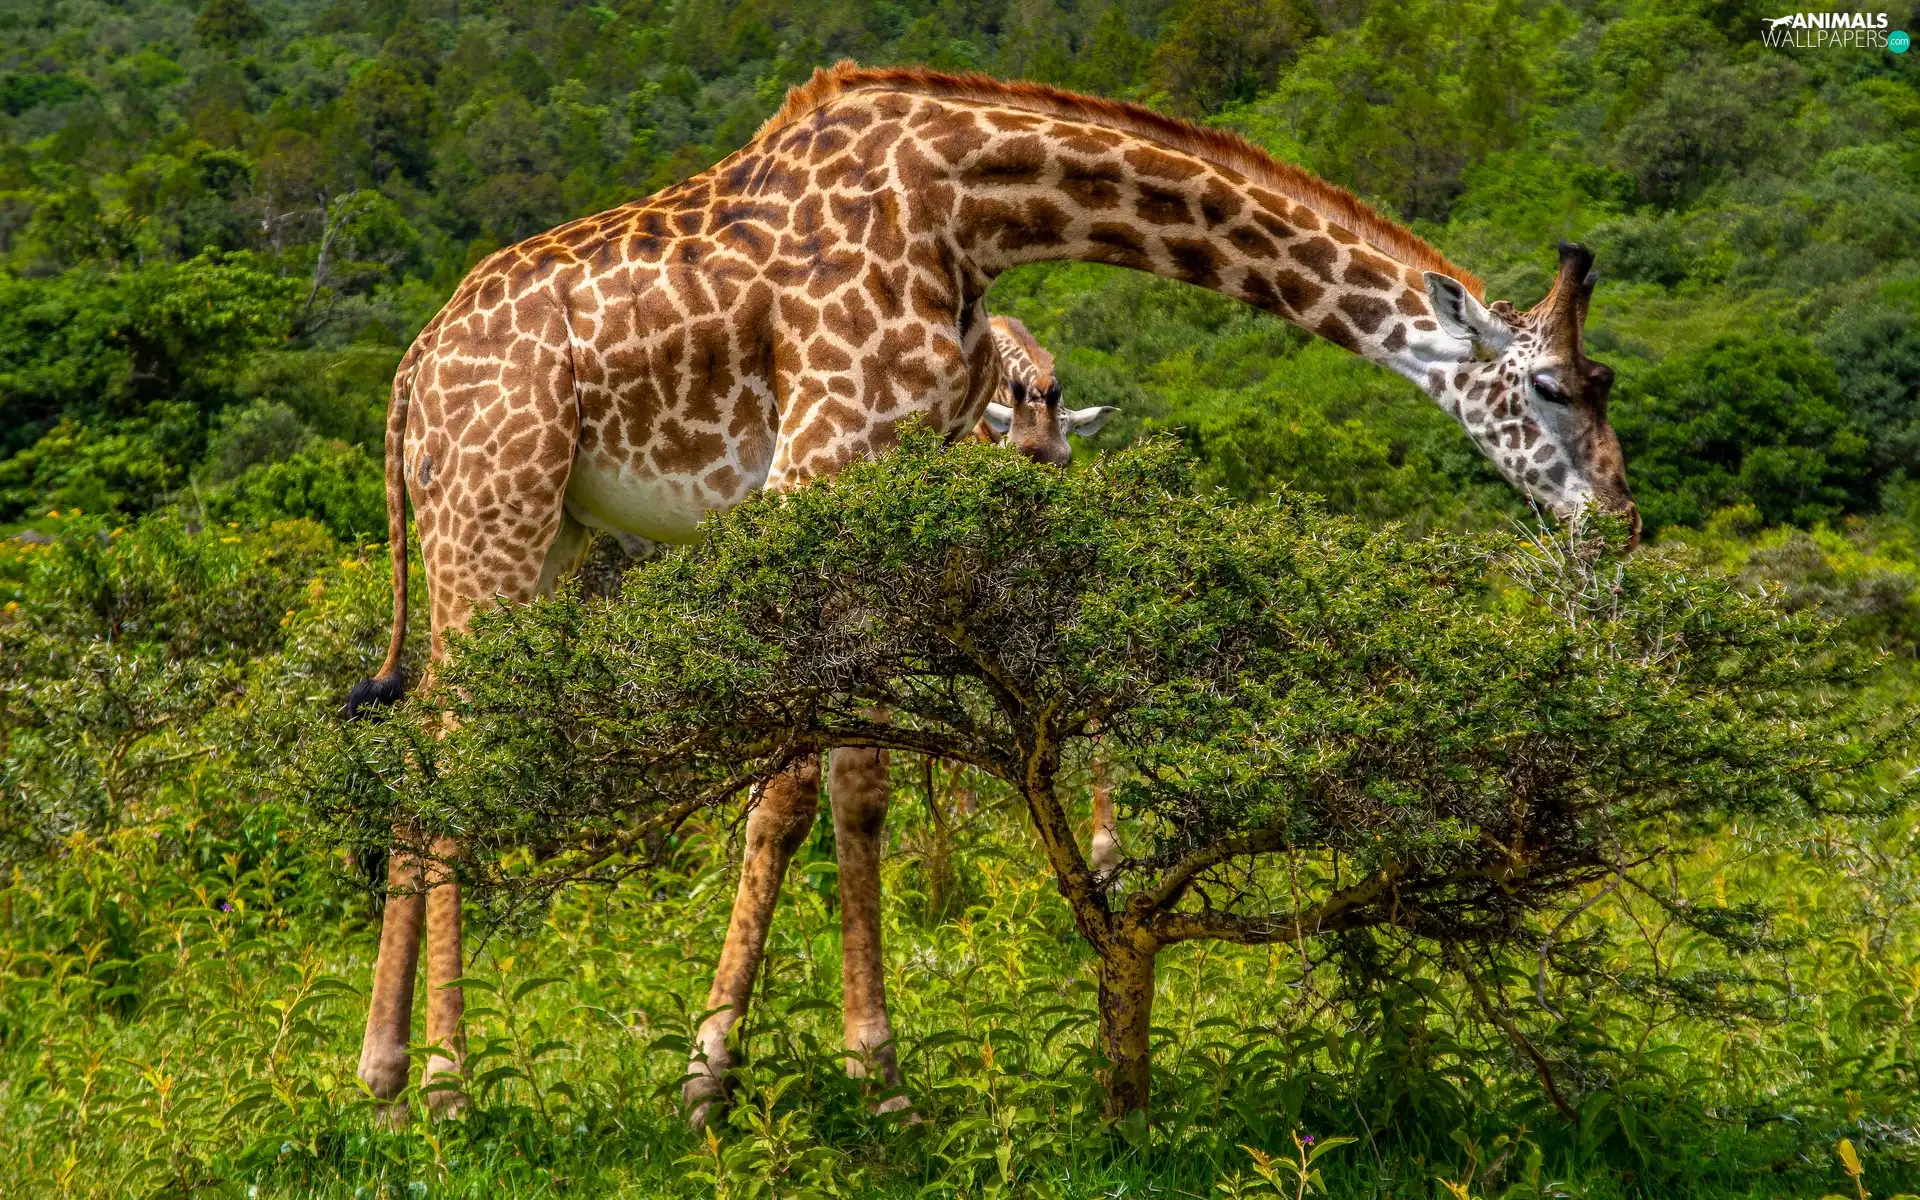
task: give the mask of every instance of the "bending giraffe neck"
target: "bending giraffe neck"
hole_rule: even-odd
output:
[[[1066,260],[1112,264],[1183,281],[1247,302],[1402,374],[1436,397],[1471,349],[1441,331],[1430,310],[1422,269],[1390,256],[1335,219],[1217,164],[1135,134],[1054,122],[1051,137],[997,138],[954,166],[956,241],[972,266],[990,278],[1016,265]],[[1077,202],[1068,206],[1046,198],[1062,192]]]
[[[973,76],[948,76],[903,69],[859,69],[843,64],[796,90],[762,130],[762,139],[789,126],[844,129],[852,137],[890,121],[906,127],[893,153],[912,219],[946,223],[963,270],[981,293],[998,273],[1023,264],[1070,260],[1118,265],[1188,282],[1250,303],[1398,372],[1445,405],[1469,380],[1453,378],[1474,364],[1472,346],[1443,332],[1430,308],[1423,272],[1450,275],[1479,296],[1480,282],[1403,227],[1379,215],[1349,193],[1273,158],[1236,135],[1187,125],[1136,106]]]

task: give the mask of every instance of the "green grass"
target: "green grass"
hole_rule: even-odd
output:
[[[345,1196],[1266,1195],[1247,1147],[1281,1153],[1294,1132],[1358,1138],[1316,1163],[1332,1196],[1441,1196],[1450,1180],[1481,1196],[1809,1196],[1852,1191],[1832,1149],[1843,1135],[1862,1147],[1875,1196],[1916,1188],[1913,1018],[1920,999],[1920,934],[1910,919],[1916,825],[1896,822],[1853,844],[1831,831],[1795,844],[1768,830],[1736,830],[1708,842],[1678,869],[1776,903],[1775,948],[1739,965],[1770,981],[1767,1019],[1724,1025],[1680,1015],[1672,1003],[1554,994],[1583,1065],[1561,1081],[1583,1109],[1577,1129],[1552,1114],[1528,1073],[1448,988],[1426,980],[1367,996],[1302,967],[1297,951],[1192,947],[1166,956],[1158,1001],[1157,1108],[1152,1129],[1103,1127],[1093,1078],[1091,961],[1034,856],[1020,816],[977,782],[984,808],[959,820],[957,897],[945,919],[929,918],[924,854],[930,835],[915,770],[900,769],[887,869],[888,990],[909,1084],[925,1122],[876,1121],[837,1058],[839,968],[830,825],[823,823],[790,874],[747,1039],[751,1065],[729,1125],[710,1143],[684,1129],[673,1101],[732,899],[729,829],[689,830],[665,868],[563,897],[535,928],[470,930],[474,1110],[467,1120],[378,1133],[353,1076],[376,927],[336,858],[306,849],[272,804],[245,802],[201,778],[104,841],[74,840],[54,869],[0,891],[0,1128],[8,1129],[0,1194]],[[1728,965],[1645,899],[1607,895],[1582,918],[1645,932],[1629,960],[1608,965],[1646,996],[1714,986],[1692,972]],[[1510,983],[1519,1004],[1533,980]]]

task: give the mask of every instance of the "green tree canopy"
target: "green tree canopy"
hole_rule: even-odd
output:
[[[195,20],[194,33],[203,42],[218,49],[231,49],[242,43],[254,40],[266,34],[269,28],[266,21],[247,0],[208,0]]]
[[[1718,509],[1737,504],[1752,504],[1768,523],[1815,523],[1858,505],[1857,491],[1871,491],[1875,480],[1864,470],[1870,442],[1852,419],[1831,362],[1802,337],[1728,335],[1695,354],[1673,356],[1642,378],[1625,380],[1614,406],[1615,424],[1632,467],[1635,493],[1649,526],[1698,525]]]
[[[0,593],[9,597],[0,616],[0,870],[43,855],[74,833],[106,834],[191,771],[187,763],[212,763],[224,753],[259,764],[292,738],[291,730],[272,721],[297,695],[336,690],[339,664],[354,667],[349,645],[316,649],[345,631],[338,623],[312,638],[296,666],[279,657],[288,645],[290,612],[326,592],[322,571],[338,548],[317,525],[283,521],[267,533],[242,535],[225,528],[193,530],[177,519],[156,516],[129,528],[114,528],[96,516],[61,521],[56,537],[0,560]],[[315,679],[320,658],[336,663],[333,677]]]
[[[158,263],[120,272],[76,272],[45,279],[0,278],[0,454],[17,454],[0,462],[0,520],[17,519],[34,501],[59,492],[77,464],[75,452],[34,444],[49,436],[58,444],[97,447],[121,440],[134,461],[104,477],[144,480],[144,485],[104,489],[121,508],[138,510],[159,502],[163,489],[177,485],[185,459],[197,454],[198,434],[206,415],[237,398],[240,369],[256,352],[276,344],[287,332],[299,283],[264,271],[245,257],[206,256],[183,263]]]

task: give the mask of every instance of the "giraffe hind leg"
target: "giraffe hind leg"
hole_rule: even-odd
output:
[[[422,1074],[428,1109],[436,1119],[460,1115],[466,1110],[469,1101],[462,1085],[466,1074],[466,1041],[462,1021],[464,1010],[463,990],[452,983],[463,973],[461,886],[452,878],[443,878],[434,883],[426,895],[428,966],[428,1044],[433,1047]],[[449,864],[460,852],[459,844],[450,838],[436,839],[434,855],[437,864]]]
[[[909,1108],[909,1099],[898,1091],[902,1084],[886,1003],[881,932],[881,848],[890,796],[888,753],[882,750],[843,747],[831,752],[830,793],[839,862],[843,952],[843,1016],[848,1073],[855,1077],[877,1076],[880,1088],[892,1093],[879,1103],[876,1111],[887,1112]]]
[[[428,976],[428,1044],[434,1048],[424,1068],[424,1088],[430,1113],[439,1118],[458,1116],[468,1108],[468,1097],[460,1085],[466,1074],[466,1041],[463,1026],[464,990],[453,984],[463,973],[463,916],[459,883],[446,870],[462,851],[454,839],[437,839],[433,852],[442,877],[427,890],[426,904]],[[586,548],[587,529],[564,513],[544,558],[536,589],[537,595],[550,595],[560,578],[576,568]]]
[[[407,1082],[413,998],[424,911],[425,896],[420,892],[418,861],[398,848],[388,856],[388,884],[390,893],[383,910],[381,934],[358,1073],[359,1078],[380,1105],[379,1122],[390,1127],[405,1123],[405,1108],[394,1103]]]
[[[445,654],[445,634],[464,628],[477,605],[530,600],[550,581],[549,558],[577,555],[584,538],[564,539],[562,503],[578,433],[570,376],[561,368],[517,376],[523,387],[497,381],[450,394],[424,386],[415,396],[406,452],[408,461],[422,464],[408,479],[429,591],[434,662]],[[392,1103],[406,1086],[413,997],[423,925],[428,935],[428,1035],[438,1049],[428,1063],[429,1105],[435,1115],[451,1115],[465,1106],[458,1082],[464,1069],[463,994],[455,982],[463,972],[460,895],[448,873],[460,847],[441,841],[428,864],[397,846],[388,866],[394,894],[386,907],[359,1073],[393,1124],[405,1119],[405,1111]],[[446,431],[460,429],[457,445]]]

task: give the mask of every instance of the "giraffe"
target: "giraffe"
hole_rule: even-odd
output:
[[[1158,273],[1239,298],[1405,376],[1451,415],[1515,488],[1563,519],[1594,505],[1638,521],[1605,407],[1613,372],[1585,356],[1581,332],[1596,279],[1587,249],[1563,242],[1554,286],[1531,310],[1485,301],[1478,280],[1354,197],[1224,131],[1199,128],[1134,105],[978,76],[840,64],[799,85],[747,145],[706,171],[650,197],[565,224],[486,258],[412,344],[396,372],[386,434],[386,479],[395,598],[393,631],[384,665],[349,696],[349,710],[399,697],[406,612],[406,501],[412,500],[428,585],[433,661],[478,606],[539,596],[580,556],[590,529],[659,542],[692,541],[703,518],[764,489],[791,489],[893,445],[902,424],[917,417],[957,440],[973,430],[1002,381],[983,298],[998,274],[1026,263],[1078,259]],[[391,1100],[405,1086],[412,993],[423,919],[429,936],[428,1079],[456,1079],[461,1063],[460,898],[438,867],[395,853],[359,1075],[376,1099]],[[751,808],[735,902],[683,1094],[696,1123],[724,1096],[728,1033],[746,1012],[785,869],[819,806],[818,760],[798,763],[761,786]],[[841,854],[844,1014],[849,1069],[899,1086],[881,974],[877,859],[887,797],[878,751],[836,750],[830,800]],[[452,1089],[431,1095],[437,1112],[460,1105]]]
[[[1017,318],[992,315],[989,324],[1005,370],[1007,405],[991,402],[973,437],[992,444],[1010,438],[1034,461],[1065,463],[1070,457],[1067,435],[1092,436],[1119,410],[1111,406],[1060,409],[1061,386],[1053,371],[1053,357]],[[1119,846],[1109,770],[1104,760],[1096,757],[1092,766],[1093,806],[1088,861],[1096,872],[1109,872],[1119,864]]]
[[[972,439],[993,445],[1008,442],[1031,461],[1062,466],[1072,459],[1068,436],[1091,437],[1119,410],[1111,406],[1059,410],[1060,386],[1053,374],[1053,359],[1018,319],[991,314],[989,321],[996,350],[1001,356],[1003,379],[1002,401],[989,401]],[[621,577],[628,566],[651,559],[662,549],[661,544],[630,536],[601,533],[595,535],[574,574],[586,595],[602,598],[617,598]]]
[[[1112,406],[1060,409],[1061,386],[1053,371],[1053,359],[1019,319],[993,314],[989,319],[990,332],[1001,359],[1005,382],[1005,403],[990,402],[974,434],[976,440],[990,443],[1011,442],[1026,456],[1038,462],[1065,465],[1072,455],[1066,439],[1071,435],[1089,437],[1097,433],[1118,410]]]

